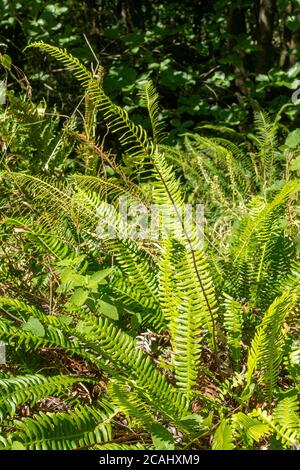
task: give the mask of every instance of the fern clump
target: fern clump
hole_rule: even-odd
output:
[[[158,94],[151,82],[144,84],[140,93],[141,105],[148,110],[151,126],[150,134],[131,120],[126,110],[113,103],[104,91],[101,77],[90,72],[68,52],[38,41],[28,46],[40,48],[64,64],[81,83],[85,92],[84,131],[79,133],[72,119],[58,132],[56,151],[38,160],[38,172],[29,172],[30,167],[3,165],[0,175],[5,204],[1,220],[0,315],[0,339],[6,343],[8,363],[1,367],[0,418],[6,429],[0,439],[1,449],[154,449],[196,449],[200,448],[225,449],[298,448],[300,439],[298,399],[299,391],[299,256],[297,249],[297,230],[299,179],[287,179],[274,186],[276,176],[278,120],[273,121],[260,111],[256,116],[257,135],[252,137],[253,147],[249,154],[244,143],[222,137],[193,134],[185,135],[185,150],[174,149],[162,143],[165,136],[159,118]],[[160,208],[160,217],[172,216],[173,224],[162,238],[134,237],[132,225],[122,219],[120,197],[138,206],[142,204],[149,216],[152,204]],[[208,200],[209,214],[204,221],[203,233],[186,227],[181,216],[187,202],[193,199],[199,203]],[[97,135],[97,116],[105,121],[109,132],[116,135],[123,154],[116,158],[99,146]],[[184,187],[183,176],[195,171],[199,179],[199,168],[202,176],[199,180],[207,192]],[[61,410],[42,409],[45,398],[58,401]],[[57,171],[55,165],[63,148],[68,162]],[[71,171],[69,155],[72,150],[77,159]],[[119,442],[126,421],[126,442]],[[15,145],[10,152],[20,153],[20,145]],[[69,143],[61,143],[62,135],[70,138]],[[36,108],[30,104],[31,114],[35,116]],[[29,409],[29,415],[24,417],[23,408]],[[202,131],[217,131],[208,127]]]

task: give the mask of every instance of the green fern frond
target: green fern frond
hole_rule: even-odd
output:
[[[110,284],[110,287],[113,292],[119,296],[119,300],[125,305],[134,310],[139,312],[141,319],[141,324],[144,326],[152,326],[157,331],[161,331],[165,329],[166,323],[163,313],[155,295],[147,296],[132,282],[125,276],[114,276]]]
[[[64,317],[49,315],[36,308],[16,299],[4,298],[2,296],[0,307],[6,314],[9,318],[13,318],[14,321],[4,319],[0,316],[0,339],[16,348],[22,348],[35,351],[42,347],[56,347],[61,349],[72,356],[76,355],[101,366],[105,371],[107,368],[100,358],[96,358],[80,343],[76,337],[72,336],[73,330],[68,326],[69,322],[66,322]],[[29,318],[35,318],[39,320],[43,329],[41,335],[37,335],[32,331],[22,327]],[[17,320],[18,326],[14,326]]]
[[[230,195],[233,200],[237,198],[240,202],[244,201],[243,193],[245,194],[249,185],[249,180],[246,170],[241,166],[241,162],[245,159],[244,155],[233,144],[221,139],[207,138],[202,136],[191,134],[186,134],[186,143],[195,156],[197,164],[202,172],[204,177],[211,179],[214,177],[218,179],[220,183],[220,190],[229,196]],[[242,154],[243,159],[240,158]]]
[[[8,226],[12,226],[18,229],[22,228],[22,233],[33,246],[42,252],[50,254],[57,260],[62,261],[67,259],[71,260],[76,258],[77,254],[72,246],[55,233],[51,234],[47,228],[43,227],[41,223],[37,224],[25,219],[19,218],[8,218],[4,220]]]
[[[40,399],[52,395],[56,396],[67,395],[68,388],[75,383],[84,380],[90,381],[92,379],[86,379],[78,377],[74,377],[65,375],[59,375],[47,377],[38,374],[34,375],[17,376],[6,378],[0,378],[1,395],[0,398],[0,421],[8,414],[12,417],[15,413],[18,406],[27,403],[32,406]]]
[[[280,440],[282,443],[287,445],[295,449],[299,448],[300,441],[299,422],[299,417],[297,425],[296,422],[295,417],[290,415],[290,411],[289,406],[285,401],[285,404],[279,405],[277,406],[281,407],[275,412],[276,421],[272,415],[267,413],[267,411],[260,408],[255,409],[251,414],[260,421],[268,426],[271,433],[275,435],[276,439]],[[283,423],[287,419],[288,422],[293,424],[290,426],[286,426],[281,424],[282,422],[281,418],[283,418]],[[284,414],[282,408],[282,407],[285,408]],[[278,415],[280,416],[279,423],[278,420]],[[292,415],[295,413],[292,410]],[[290,416],[287,418],[288,413]]]
[[[57,47],[47,44],[42,41],[38,41],[29,44],[24,50],[25,51],[30,48],[39,48],[45,51],[57,60],[63,63],[65,67],[69,68],[73,73],[75,77],[79,80],[81,84],[85,87],[89,86],[91,82],[95,80],[92,73],[88,71],[78,59],[73,56],[65,49],[60,49]]]
[[[0,173],[0,177],[15,184],[17,188],[20,188],[23,193],[30,201],[31,206],[37,207],[41,217],[47,216],[47,220],[52,226],[57,226],[65,220],[71,220],[78,215],[75,211],[72,215],[72,209],[76,211],[77,208],[72,204],[73,191],[71,187],[56,180],[49,178],[40,178],[36,176],[23,173],[3,172]],[[56,216],[60,214],[59,218]]]
[[[153,141],[155,145],[156,144],[160,143],[165,137],[162,124],[159,120],[159,95],[152,81],[148,80],[141,88],[140,91],[141,105],[146,108],[147,108],[151,124]]]
[[[76,335],[92,352],[100,354],[109,359],[118,367],[123,374],[127,373],[127,379],[131,378],[131,384],[150,400],[153,407],[173,422],[177,422],[188,411],[188,402],[187,398],[180,390],[176,390],[154,366],[150,358],[139,348],[134,340],[127,334],[118,328],[107,318],[97,317],[93,318],[89,318],[85,316],[84,321],[89,327],[89,334],[81,333],[76,329]],[[151,396],[146,392],[151,389]]]
[[[294,246],[289,236],[285,235],[281,223],[285,215],[286,208],[289,201],[293,204],[292,196],[300,190],[299,182],[290,180],[282,188],[270,202],[266,203],[262,198],[258,197],[252,200],[251,207],[247,215],[236,224],[231,236],[228,256],[229,260],[225,265],[228,276],[226,283],[228,287],[227,292],[233,296],[244,297],[251,300],[258,308],[266,309],[280,292],[280,285],[283,278],[289,275],[295,252]]]
[[[153,199],[154,203],[161,204],[172,204],[176,205],[180,207],[183,203],[183,197],[181,188],[178,179],[175,178],[175,174],[172,168],[167,162],[163,154],[157,151],[156,151],[152,159],[154,170],[153,168],[154,175],[161,186],[154,187],[154,195]]]
[[[10,448],[16,443],[20,443],[26,450],[68,450],[84,448],[103,442],[111,440],[111,426],[110,421],[115,415],[115,411],[103,411],[97,408],[82,406],[72,411],[60,413],[48,413],[40,412],[35,414],[34,418],[26,418],[21,421],[15,419],[14,424],[17,430],[8,436],[5,449]]]
[[[299,402],[297,394],[297,390],[291,390],[286,393],[287,395],[285,398],[281,399],[275,409],[273,410],[272,417],[275,423],[282,427],[283,430],[289,430],[294,429],[298,434],[298,438],[300,442],[300,427],[299,406]]]
[[[233,415],[232,420],[232,426],[237,433],[241,436],[243,441],[247,448],[252,448],[253,442],[259,442],[262,437],[267,434],[270,434],[269,426],[265,423],[261,423],[258,419],[240,412]]]
[[[197,170],[199,168],[202,174],[203,178],[206,183],[207,190],[210,190],[211,197],[217,207],[221,203],[223,208],[227,210],[229,209],[230,205],[227,199],[226,194],[224,190],[224,184],[222,184],[221,173],[211,168],[211,159],[208,159],[209,163],[207,167],[206,157],[204,153],[194,147],[189,138],[186,135],[185,143],[188,153],[191,154],[194,160],[194,164],[191,166],[196,166]],[[196,176],[198,177],[197,171]]]
[[[231,450],[235,448],[233,441],[233,436],[231,427],[226,420],[226,419],[223,418],[220,423],[215,432],[214,435],[212,446],[212,450]]]
[[[180,302],[176,288],[176,263],[178,263],[177,254],[180,256],[180,246],[175,244],[172,239],[167,239],[163,241],[161,248],[161,252],[159,260],[159,299],[163,314],[166,321],[171,321],[177,314]],[[175,248],[177,248],[177,252],[176,252]]]
[[[138,443],[134,444],[123,444],[115,443],[111,442],[113,443],[102,444],[104,445],[98,444],[93,447],[93,450],[123,450],[131,452],[131,451],[140,450],[147,450],[151,449],[151,446]]]
[[[218,308],[218,304],[213,279],[210,272],[210,268],[206,254],[201,250],[186,250],[177,267],[177,272],[176,276],[179,294],[184,302],[188,302],[193,306],[195,318],[201,329],[206,332],[210,345],[216,353],[217,348],[216,339],[216,327]]]
[[[156,421],[150,408],[145,401],[139,398],[138,394],[131,390],[129,386],[123,383],[119,383],[115,381],[111,381],[108,387],[107,392],[111,397],[113,402],[118,408],[122,412],[130,419],[134,418],[139,424],[143,425],[146,429],[151,430],[151,426]]]
[[[77,187],[83,191],[88,193],[95,192],[99,194],[102,200],[108,198],[109,198],[113,201],[118,198],[122,196],[126,196],[129,203],[146,203],[145,199],[141,190],[138,185],[130,184],[127,182],[124,183],[118,179],[113,177],[107,178],[102,178],[93,176],[85,175],[73,175],[69,178],[71,182],[74,181]]]
[[[277,148],[277,121],[273,122],[271,120],[267,113],[263,111],[259,111],[254,114],[255,123],[257,134],[257,141],[261,165],[262,165],[263,172],[265,184],[266,184],[271,180],[273,168],[273,162],[275,157],[275,153]]]
[[[226,332],[227,336],[227,340],[231,353],[233,362],[236,368],[238,367],[240,362],[241,356],[241,343],[242,339],[243,317],[243,312],[242,307],[239,301],[235,300],[230,296],[224,292],[224,325]]]
[[[216,301],[213,282],[208,269],[208,265],[204,255],[201,251],[190,251],[175,241],[166,240],[163,244],[160,266],[159,296],[165,318],[169,320],[169,329],[171,334],[172,356],[172,362],[175,367],[175,376],[178,386],[186,391],[189,396],[193,387],[196,383],[200,364],[201,344],[205,335],[208,337],[209,344],[215,349],[213,338],[216,319]]]
[[[108,240],[108,248],[113,252],[124,274],[128,277],[129,283],[134,285],[136,290],[140,291],[141,295],[149,297],[149,303],[153,304],[154,302],[158,307],[157,290],[157,271],[152,259],[147,253],[139,248],[138,245],[130,240],[126,240]]]
[[[282,329],[284,321],[289,313],[298,302],[299,296],[296,292],[289,291],[274,300],[265,314],[260,325],[257,330],[254,338],[252,341],[247,363],[247,383],[250,384],[254,370],[258,370],[262,373],[260,380],[264,382],[269,403],[271,402],[279,371],[279,367],[282,359],[283,351],[284,338]]]
[[[152,153],[152,146],[149,140],[146,132],[140,125],[136,125],[129,119],[127,111],[111,102],[110,98],[105,94],[100,82],[81,64],[79,60],[75,58],[64,49],[60,49],[40,41],[32,43],[26,47],[35,47],[44,50],[53,57],[61,62],[67,67],[71,69],[75,77],[79,80],[81,84],[88,92],[90,100],[95,102],[100,113],[101,112],[111,132],[119,134],[119,141],[132,158],[141,157],[143,158]]]
[[[248,253],[247,246],[249,246],[251,238],[256,231],[260,230],[264,223],[273,215],[275,211],[283,207],[286,203],[290,197],[292,195],[300,191],[300,185],[299,181],[295,180],[288,181],[276,195],[272,201],[266,204],[261,210],[256,213],[255,217],[249,215],[245,220],[243,231],[243,233],[239,233],[239,241],[238,248],[236,252],[235,259],[244,259],[246,254]]]

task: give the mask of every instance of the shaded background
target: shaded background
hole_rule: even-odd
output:
[[[54,1],[35,0],[22,2],[16,1],[0,0],[0,52],[11,57],[12,63],[26,73],[33,91],[33,98],[36,102],[43,97],[63,113],[70,113],[75,107],[74,97],[78,98],[82,92],[70,74],[65,72],[58,63],[36,50],[28,50],[24,55],[21,50],[31,41],[42,40],[67,49],[90,67],[92,62],[96,64],[91,48],[105,69],[105,88],[107,93],[120,104],[125,105],[137,122],[143,119],[141,113],[135,114],[138,103],[136,84],[148,77],[153,79],[159,90],[162,106],[161,117],[165,119],[171,132],[171,138],[187,130],[194,130],[198,123],[209,122],[236,126],[241,130],[247,128],[252,120],[253,104],[255,100],[271,113],[278,111],[283,104],[290,101],[292,93],[300,87],[300,0],[266,0],[167,1],[159,0],[89,0],[82,2],[72,0]],[[299,126],[299,112],[295,107],[286,109],[284,119],[293,127]],[[12,70],[19,80],[18,86],[28,90],[28,85],[17,68]],[[6,73],[2,66],[0,75]]]

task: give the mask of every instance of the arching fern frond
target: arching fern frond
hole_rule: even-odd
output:
[[[152,406],[169,419],[176,423],[187,413],[189,403],[186,396],[167,381],[163,374],[158,371],[152,362],[149,356],[144,353],[130,336],[117,327],[107,318],[98,317],[92,318],[85,316],[84,321],[89,327],[89,333],[80,332],[76,329],[76,336],[89,347],[91,351],[97,352],[110,359],[131,382],[132,386],[137,388],[146,400],[150,400]]]
[[[60,413],[48,413],[40,412],[36,414],[34,418],[26,418],[21,421],[15,420],[16,431],[9,435],[6,441],[5,449],[11,448],[14,443],[19,443],[24,448],[28,450],[70,450],[89,446],[110,440],[111,438],[111,427],[110,422],[116,411],[102,411],[101,409],[84,406],[80,406],[74,410]]]
[[[49,54],[61,62],[67,67],[71,68],[75,77],[79,80],[82,85],[88,92],[90,100],[95,102],[99,111],[101,112],[111,132],[119,134],[119,141],[132,158],[143,158],[152,153],[152,146],[148,139],[146,131],[139,125],[135,125],[129,118],[127,111],[113,103],[107,95],[105,94],[101,84],[78,60],[68,53],[66,49],[61,49],[40,41],[29,44],[28,49],[33,47],[43,49]]]
[[[242,439],[244,444],[246,448],[253,448],[253,442],[259,442],[262,437],[267,434],[270,434],[269,426],[265,423],[260,422],[258,419],[248,414],[249,415],[240,412],[233,415],[232,420],[231,426],[235,432],[239,434]]]
[[[150,431],[152,425],[155,421],[153,414],[153,412],[147,403],[139,397],[137,393],[132,391],[129,386],[123,383],[119,383],[115,381],[111,381],[107,390],[112,399],[112,401],[118,408],[122,412],[130,419],[134,418],[141,425]]]
[[[261,374],[260,380],[264,385],[269,403],[271,403],[279,371],[279,367],[282,359],[284,339],[282,328],[285,320],[287,316],[297,303],[299,299],[299,292],[288,291],[283,294],[272,303],[265,314],[260,325],[257,330],[254,338],[252,341],[247,363],[247,383],[250,384],[254,370],[259,370]]]
[[[161,142],[165,136],[162,123],[159,120],[159,95],[152,81],[148,80],[145,84],[143,84],[140,90],[141,105],[146,108],[147,108],[151,124],[152,131],[152,135],[154,144],[157,144]]]
[[[261,422],[267,425],[270,431],[276,438],[278,440],[294,449],[298,449],[300,442],[300,436],[299,417],[294,413],[295,405],[294,400],[289,399],[285,399],[280,402],[274,411],[273,415],[268,413],[267,411],[260,408],[255,409],[251,414]]]
[[[56,396],[67,395],[68,388],[81,380],[91,381],[91,379],[86,379],[78,377],[74,377],[67,375],[57,375],[48,377],[38,374],[34,375],[14,376],[7,378],[0,378],[1,395],[0,398],[0,421],[8,414],[12,417],[14,415],[18,406],[28,403],[31,407],[40,399],[51,395]]]
[[[42,41],[39,41],[31,43],[23,50],[25,51],[30,48],[40,48],[49,54],[57,60],[63,63],[65,67],[69,68],[77,79],[79,80],[83,87],[87,87],[95,80],[93,74],[87,70],[85,66],[75,57],[70,54],[66,49],[60,49],[57,47],[47,44]]]

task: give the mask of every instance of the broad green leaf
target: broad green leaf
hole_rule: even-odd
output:
[[[26,450],[26,448],[22,443],[18,441],[15,441],[12,443],[11,450]]]
[[[97,293],[99,284],[100,285],[104,285],[108,283],[107,282],[105,278],[110,274],[112,268],[108,268],[94,273],[90,276],[87,277],[87,284],[88,288],[92,290],[92,292]]]
[[[9,70],[11,69],[12,62],[11,57],[6,54],[2,54],[4,55],[0,55],[0,62],[3,67]]]
[[[70,284],[71,287],[78,287],[85,286],[86,284],[86,277],[82,275],[76,273],[70,268],[65,268],[61,273],[61,282],[64,284]]]
[[[118,320],[119,318],[119,316],[117,308],[111,303],[105,301],[101,299],[97,303],[97,305],[100,310],[102,314],[114,320]]]
[[[105,269],[94,273],[90,276],[91,279],[96,281],[99,284],[101,284],[104,279],[112,272],[112,269],[110,268]]]
[[[79,333],[88,334],[92,332],[93,330],[93,326],[88,324],[81,320],[77,323],[75,330]]]
[[[168,430],[158,423],[154,423],[151,428],[151,435],[153,443],[154,446],[156,450],[174,450],[175,446],[174,444],[174,440],[173,436]]]
[[[209,412],[211,413],[205,418],[204,418],[202,423],[203,427],[211,428],[212,427],[212,423],[214,414],[213,412]]]
[[[233,439],[232,432],[231,428],[225,419],[222,419],[214,435],[212,447],[213,450],[230,450],[234,449]]]
[[[288,134],[287,139],[286,137],[285,145],[290,148],[296,148],[300,143],[300,129],[296,129]]]
[[[44,327],[38,319],[34,317],[30,317],[28,321],[23,325],[23,328],[29,331],[35,335],[38,336],[42,337],[45,335],[45,331]]]
[[[255,387],[255,385],[256,384],[252,383],[248,386],[246,386],[242,393],[241,392],[240,399],[243,401],[248,401],[252,395],[254,391]]]
[[[59,318],[61,321],[67,325],[71,324],[73,319],[72,318],[71,316],[64,315],[60,315]]]
[[[78,288],[80,289],[76,289],[72,296],[71,295],[70,301],[73,305],[79,307],[83,305],[87,299],[89,294],[88,291],[82,288]]]
[[[197,414],[190,414],[192,415],[185,416],[185,417],[181,419],[181,423],[192,431],[199,431],[199,429],[202,429],[206,427],[206,425],[203,425],[203,417]]]
[[[296,159],[291,162],[290,170],[292,171],[296,171],[300,170],[300,157],[299,155]]]

